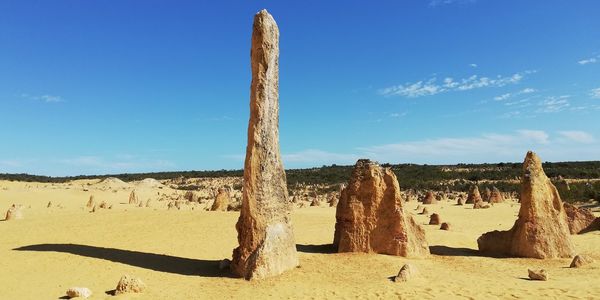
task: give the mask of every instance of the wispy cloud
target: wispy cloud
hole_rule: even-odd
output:
[[[468,162],[484,162],[519,161],[528,149],[541,152],[543,159],[551,160],[597,159],[597,154],[600,150],[600,143],[590,134],[584,131],[572,130],[560,131],[553,134],[543,130],[531,129],[522,129],[509,133],[491,133],[468,137],[448,137],[410,141],[354,148],[345,153],[339,153],[313,149],[283,154],[283,160],[286,167],[300,167],[326,165],[334,163],[339,164],[354,164],[358,158],[368,158],[382,162],[399,163],[429,163],[438,164]],[[232,155],[228,158],[239,160],[243,160],[243,155]],[[580,145],[586,143],[586,148]]]
[[[23,98],[31,100],[39,101],[47,103],[54,103],[63,102],[65,101],[62,97],[53,95],[47,95],[49,94],[43,95],[31,95],[24,93],[20,95]]]
[[[595,142],[595,138],[590,134],[586,132],[582,131],[559,131],[558,134],[567,139],[574,142],[583,143],[587,144]]]
[[[538,103],[539,108],[535,112],[542,113],[554,113],[564,111],[570,107],[570,100],[569,102],[570,95],[564,95],[560,96],[550,96],[543,100]]]
[[[477,68],[479,66],[477,64],[473,63],[469,64],[469,66],[473,68]]]
[[[579,60],[577,63],[581,65],[584,65],[596,63],[599,61],[600,57],[600,55],[596,55],[598,56],[588,58],[586,59]]]
[[[478,162],[513,161],[518,160],[529,150],[539,151],[548,156],[541,156],[549,160],[597,159],[597,154],[600,149],[600,145],[588,133],[580,131],[566,131],[560,132],[553,138],[547,131],[524,129],[508,134],[485,134],[480,136],[470,137],[428,139],[419,141],[412,141],[361,148],[363,156],[380,161],[387,162],[441,163]],[[579,146],[578,143],[585,143],[589,145],[585,147]]]
[[[533,93],[537,91],[536,89],[532,88],[526,88],[517,92],[511,93],[507,93],[494,97],[494,100],[499,101],[503,101],[515,96],[519,96],[520,95]]]
[[[600,87],[598,88],[593,89],[590,91],[590,95],[591,97],[596,99],[600,99]]]
[[[459,4],[465,4],[474,3],[477,1],[475,0],[432,0],[429,2],[429,6],[434,7],[442,5]]]
[[[440,82],[434,77],[424,81],[419,81],[412,83],[407,83],[389,87],[379,90],[379,94],[386,96],[401,96],[411,98],[426,96],[430,96],[451,91],[465,91],[482,88],[491,87],[502,87],[511,84],[519,83],[523,79],[526,74],[534,73],[536,71],[524,71],[526,72],[516,73],[510,76],[503,76],[499,75],[493,78],[474,75],[469,77],[456,80],[451,77],[446,77]]]
[[[84,173],[82,172],[89,172],[90,174],[113,173],[119,173],[132,172],[142,170],[150,171],[153,170],[171,168],[175,166],[175,164],[169,161],[160,159],[151,159],[139,157],[132,155],[116,155],[115,157],[91,156],[79,156],[68,158],[54,160],[52,163],[65,167],[67,166],[71,169],[78,170],[79,175]]]
[[[389,117],[393,118],[397,118],[402,117],[407,115],[407,113],[405,112],[401,113],[393,113],[389,114]]]

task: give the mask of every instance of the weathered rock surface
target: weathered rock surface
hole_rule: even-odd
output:
[[[5,220],[7,221],[12,220],[18,220],[23,218],[22,212],[21,209],[21,205],[19,205],[13,204],[7,211],[5,216]]]
[[[135,192],[135,190],[132,190],[129,197],[128,203],[130,204],[137,205],[139,203],[138,198]]]
[[[473,204],[473,209],[485,209],[490,208],[490,206],[489,204],[482,201],[478,201]]]
[[[87,206],[85,207],[92,208],[95,206],[95,202],[94,197],[93,195],[90,195],[89,199],[86,205]]]
[[[569,229],[571,234],[577,234],[585,231],[591,228],[596,218],[590,209],[586,208],[581,208],[574,205],[567,203],[562,204],[566,213]]]
[[[424,204],[434,204],[438,203],[438,202],[433,192],[432,191],[428,191],[425,196],[422,202]]]
[[[443,222],[440,227],[441,230],[445,230],[447,231],[451,230],[451,224],[447,222]]]
[[[231,267],[232,272],[247,279],[262,278],[278,275],[299,265],[291,219],[292,203],[289,201],[284,168],[281,160],[279,142],[279,97],[278,93],[279,79],[278,63],[279,51],[279,32],[276,22],[265,9],[255,15],[253,27],[251,57],[252,81],[251,86],[250,117],[248,129],[248,143],[246,152],[242,206],[237,225],[239,247],[234,249]]]
[[[87,288],[83,287],[71,287],[73,288],[69,288],[66,292],[67,297],[72,298],[78,298],[76,297],[85,298],[89,298],[92,294],[91,290]]]
[[[570,265],[570,268],[578,268],[583,266],[594,262],[594,261],[591,257],[584,255],[576,255],[573,259]]]
[[[507,231],[494,231],[483,234],[477,241],[480,251],[489,253],[512,256],[536,258],[559,258],[572,257],[575,251],[571,239],[566,214],[559,194],[544,172],[540,158],[534,153],[530,151],[526,156],[523,166],[521,185],[521,205],[518,218],[512,228]]]
[[[441,224],[441,220],[439,214],[435,213],[432,213],[430,217],[429,225],[439,225]]]
[[[482,202],[483,201],[481,196],[477,185],[473,185],[470,190],[466,201],[465,203],[468,204],[474,204],[478,202]]]
[[[229,194],[229,193],[226,189],[220,188],[214,202],[213,203],[211,209],[211,211],[227,211],[229,205],[231,201]]]
[[[548,276],[547,272],[543,269],[538,270],[534,270],[528,269],[528,275],[531,280],[547,281],[548,277]]]
[[[491,191],[490,197],[488,202],[493,203],[501,203],[505,201],[503,195],[498,188],[494,187],[493,187]]]
[[[123,275],[119,281],[115,289],[115,295],[127,293],[141,293],[145,290],[146,286],[141,279],[127,275]]]
[[[396,176],[390,168],[383,168],[376,163],[366,160],[359,160],[354,167],[349,183],[342,192],[336,212],[335,234],[333,243],[338,252],[374,252],[384,254],[404,256],[421,256],[429,254],[429,249],[425,237],[425,232],[405,209]]]
[[[404,264],[397,275],[397,276],[394,277],[394,282],[406,282],[410,280],[418,275],[418,271],[417,270],[413,265],[409,264]]]

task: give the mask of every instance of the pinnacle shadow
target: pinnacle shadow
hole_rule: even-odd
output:
[[[305,253],[324,254],[332,254],[336,253],[335,248],[334,250],[333,244],[297,244],[296,247],[297,251]]]
[[[446,256],[454,256],[475,257],[479,257],[502,258],[509,258],[508,256],[491,253],[482,252],[476,249],[469,248],[453,247],[446,246],[442,245],[435,245],[429,247],[431,255]]]
[[[35,244],[12,249],[16,251],[53,252],[59,252],[106,260],[161,272],[190,276],[213,277],[219,277],[236,278],[227,270],[219,270],[219,260],[211,260],[195,259],[129,250],[74,244]]]

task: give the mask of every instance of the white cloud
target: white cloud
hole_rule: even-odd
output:
[[[600,143],[588,133],[580,131],[560,131],[552,135],[546,131],[533,129],[523,129],[508,133],[491,133],[468,137],[446,137],[402,142],[354,148],[346,153],[338,153],[312,149],[292,153],[282,154],[285,168],[308,167],[333,164],[354,164],[358,158],[367,158],[381,162],[398,163],[440,164],[515,161],[520,161],[525,153],[529,150],[537,151],[544,160],[560,161],[579,160],[598,160],[597,155],[600,151]],[[232,155],[228,158],[243,161],[243,155]],[[581,147],[581,143],[586,143],[586,147]]]
[[[432,0],[429,2],[429,6],[434,7],[442,5],[461,4],[465,4],[474,3],[477,1],[475,0]]]
[[[59,96],[49,95],[38,95],[40,96],[25,94],[27,93],[24,93],[20,95],[22,96],[20,97],[32,100],[39,101],[47,103],[53,103],[62,102],[66,101],[61,97]]]
[[[285,154],[282,155],[282,159],[284,164],[291,163],[292,165],[300,163],[312,163],[316,165],[319,164],[329,164],[333,163],[344,164],[350,162],[354,162],[360,157],[355,154],[347,154],[335,153],[319,150],[311,149],[303,150],[303,151]]]
[[[600,55],[597,55],[597,56],[585,59],[579,60],[577,63],[581,65],[584,65],[596,63],[598,62],[598,58],[600,58]]]
[[[484,162],[519,161],[528,150],[538,151],[544,160],[560,161],[575,160],[597,160],[597,155],[600,151],[600,145],[597,141],[590,139],[586,133],[567,133],[571,139],[567,140],[564,132],[558,133],[557,137],[553,138],[546,131],[523,129],[510,134],[485,134],[480,136],[430,139],[418,141],[411,141],[360,148],[361,156],[384,162],[399,163],[403,162],[437,164],[469,162]],[[590,142],[585,148],[573,143],[573,139],[578,139],[579,142]]]
[[[596,140],[595,139],[592,135],[586,132],[582,131],[561,131],[557,132],[563,137],[571,141],[581,143],[585,143],[587,144],[592,143]]]
[[[499,101],[503,101],[508,99],[514,96],[516,96],[524,94],[528,94],[536,92],[537,90],[533,88],[526,88],[524,89],[514,93],[507,93],[494,97],[494,100]]]
[[[477,68],[479,66],[477,64],[473,63],[469,64],[469,66],[473,68]]]
[[[397,118],[402,117],[407,115],[407,113],[405,112],[401,113],[391,113],[389,116],[393,118]]]
[[[511,93],[507,93],[499,96],[494,97],[494,100],[498,101],[502,101],[507,99],[511,97]]]
[[[537,90],[533,88],[526,88],[522,90],[517,94],[527,94],[536,92]]]
[[[109,158],[98,156],[80,156],[62,159],[55,159],[52,163],[63,166],[69,166],[69,169],[77,170],[76,174],[85,174],[82,172],[89,172],[86,174],[119,173],[152,171],[158,169],[172,168],[176,165],[171,162],[166,160],[137,157],[133,155],[116,155],[115,157]]]
[[[402,96],[410,98],[435,95],[441,93],[453,91],[465,91],[482,88],[491,87],[502,87],[511,84],[515,84],[520,82],[524,78],[525,74],[535,73],[535,71],[526,71],[521,73],[516,73],[510,76],[497,76],[492,78],[488,77],[481,77],[477,75],[473,75],[469,77],[455,80],[451,77],[444,78],[443,81],[438,83],[437,78],[433,77],[426,81],[418,81],[414,83],[407,83],[389,87],[379,90],[379,93],[384,96]]]
[[[520,137],[534,141],[535,143],[546,144],[549,142],[549,136],[546,132],[538,130],[518,130],[517,132],[519,133]]]
[[[600,99],[600,88],[595,88],[590,91],[590,95],[591,97],[596,99]]]
[[[560,112],[570,107],[570,103],[569,99],[571,96],[569,95],[564,95],[556,97],[554,96],[548,97],[537,104],[541,107],[535,112],[542,113],[553,113]]]

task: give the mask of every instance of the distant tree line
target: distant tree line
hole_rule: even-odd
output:
[[[446,165],[382,164],[392,169],[398,178],[401,189],[445,191],[446,189],[466,192],[473,184],[477,184],[482,191],[486,188],[496,187],[504,192],[520,192],[520,186],[518,180],[521,174],[522,163],[499,163],[495,164],[468,164]],[[547,162],[542,165],[548,177],[553,179],[563,199],[570,201],[582,201],[590,199],[600,200],[600,181],[589,182],[585,179],[600,179],[600,161],[590,161],[586,162]],[[243,170],[218,170],[214,171],[184,171],[103,175],[87,175],[68,177],[57,177],[39,176],[27,174],[0,174],[0,180],[35,182],[60,183],[73,180],[84,179],[101,179],[109,177],[115,177],[127,182],[151,178],[159,180],[182,178],[198,178],[239,177],[243,176]],[[328,186],[329,191],[337,189],[337,185],[347,182],[351,175],[354,166],[341,166],[336,164],[317,168],[297,169],[290,169],[286,171],[288,185],[291,189],[301,184],[322,184]],[[558,184],[558,177],[573,179],[580,179],[584,181],[569,184],[569,189],[564,185]],[[493,184],[487,181],[495,181]]]

